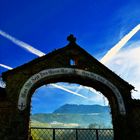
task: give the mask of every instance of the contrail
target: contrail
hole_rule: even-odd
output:
[[[139,24],[135,27],[126,35],[113,47],[110,49],[100,61],[100,62],[104,64],[108,61],[110,60],[108,59],[111,59],[123,46],[136,34],[140,29],[140,24]]]
[[[56,84],[49,84],[55,87],[63,90],[78,96],[82,97],[86,99],[89,99],[87,97],[77,93],[78,92],[74,92],[70,90]]]
[[[22,48],[23,48],[32,53],[40,57],[46,54],[36,49],[32,46],[24,42],[19,40],[12,36],[1,30],[0,31],[0,35],[6,38],[15,44],[21,47]]]
[[[0,64],[0,66],[9,70],[12,70],[13,68],[9,66],[2,64]]]

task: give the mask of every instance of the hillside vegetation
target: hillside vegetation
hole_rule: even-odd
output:
[[[64,105],[59,108],[52,113],[47,114],[45,113],[41,113],[35,114],[31,116],[32,123],[32,126],[36,126],[53,127],[89,127],[93,126],[99,128],[106,128],[104,127],[110,128],[112,127],[111,120],[110,110],[109,107],[105,106],[95,105],[71,105],[68,104]]]

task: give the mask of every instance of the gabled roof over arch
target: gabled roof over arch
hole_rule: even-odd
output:
[[[76,38],[71,35],[66,39],[69,41],[69,44],[62,48],[55,50],[50,53],[46,54],[46,55],[35,59],[25,64],[14,69],[3,73],[2,76],[5,82],[10,78],[11,79],[19,78],[20,75],[25,76],[28,78],[32,75],[37,73],[42,70],[52,68],[61,68],[59,67],[74,68],[81,69],[96,73],[108,79],[113,83],[118,85],[121,88],[126,89],[129,91],[130,91],[135,88],[134,87],[120,77],[105,66],[83,49],[78,45],[76,43]],[[71,60],[75,61],[73,62],[75,63],[71,64]]]

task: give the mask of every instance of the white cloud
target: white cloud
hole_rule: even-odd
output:
[[[140,29],[140,24],[139,24],[136,26],[127,34],[114,46],[110,49],[100,61],[114,71],[120,76],[131,84],[134,85],[136,90],[138,90],[138,92],[137,93],[133,91],[133,95],[131,95],[135,98],[140,98],[140,79],[139,81],[140,75],[140,41],[135,41],[131,42],[124,47],[126,48],[122,50],[122,48]]]
[[[5,88],[6,86],[1,77],[0,78],[0,87]]]
[[[106,64],[108,67],[122,78],[127,81],[134,86],[137,91],[138,89],[138,92],[132,92],[135,94],[131,95],[135,98],[140,98],[140,41],[136,41],[138,42],[132,42],[122,50],[112,57]]]
[[[86,98],[87,96],[87,100],[80,100],[80,102],[78,101],[76,101],[77,103],[82,104],[97,104],[104,105],[108,105],[108,101],[106,97],[101,93],[90,87],[80,85],[79,87],[78,85],[74,87],[76,88],[74,89],[73,89],[76,93],[80,93],[80,94],[85,96]],[[73,98],[74,102],[75,102],[75,101]]]

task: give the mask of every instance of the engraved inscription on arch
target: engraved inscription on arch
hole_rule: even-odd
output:
[[[120,114],[125,115],[126,112],[123,99],[119,91],[115,85],[110,82],[110,81],[103,77],[99,75],[92,72],[87,71],[78,69],[68,68],[56,68],[54,69],[48,69],[41,71],[38,73],[32,76],[26,81],[21,90],[19,95],[18,104],[18,109],[22,111],[23,110],[26,108],[28,97],[29,92],[33,85],[37,82],[44,78],[51,77],[49,76],[62,75],[66,75],[68,74],[77,75],[91,79],[98,81],[109,87],[113,92],[117,100],[118,105],[120,113]]]

